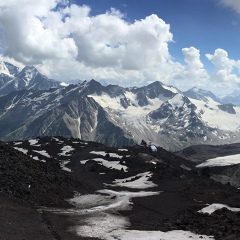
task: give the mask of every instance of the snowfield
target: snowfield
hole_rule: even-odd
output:
[[[216,203],[212,204],[204,208],[197,212],[204,213],[206,213],[211,214],[217,210],[219,209],[226,208],[231,211],[236,212],[240,211],[240,208],[233,208],[223,204],[219,204]]]
[[[226,166],[231,165],[240,164],[240,154],[235,154],[237,155],[232,155],[220,157],[218,157],[206,160],[206,161],[198,165],[196,166],[200,168],[203,167],[209,167],[222,166]]]
[[[236,113],[237,114],[230,114],[226,112],[219,109],[217,105],[222,105],[211,98],[209,97],[205,97],[208,99],[208,103],[206,105],[206,102],[190,98],[189,98],[191,102],[197,106],[197,109],[198,113],[201,117],[209,126],[217,128],[224,130],[233,131],[233,132],[238,130],[240,126],[239,120],[240,116],[240,107],[233,107]]]
[[[177,230],[168,232],[154,231],[147,231],[127,230],[126,228],[130,226],[129,219],[113,212],[121,210],[127,210],[131,209],[131,198],[137,197],[141,197],[159,194],[159,192],[146,192],[142,191],[138,192],[118,192],[110,190],[99,190],[99,194],[78,196],[70,200],[76,207],[79,211],[71,211],[74,215],[74,212],[80,215],[79,225],[74,228],[78,235],[84,237],[90,237],[108,240],[147,240],[174,240],[178,239],[185,240],[189,239],[196,240],[211,240],[215,238],[209,236],[199,235],[186,231]]]
[[[79,213],[79,221],[78,226],[72,228],[80,237],[90,237],[108,240],[148,240],[177,240],[175,239],[184,240],[210,240],[214,239],[213,237],[204,235],[198,235],[188,231],[176,230],[167,232],[157,231],[149,231],[127,230],[130,225],[128,218],[115,213],[120,210],[127,210],[131,209],[131,198],[137,197],[141,197],[159,194],[159,192],[143,192],[145,191],[137,192],[118,192],[110,190],[99,190],[99,194],[78,196],[70,200],[77,208],[68,212],[75,215]]]

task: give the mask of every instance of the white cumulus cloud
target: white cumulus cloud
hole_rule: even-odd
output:
[[[228,55],[227,51],[223,49],[216,49],[214,53],[215,54],[206,54],[206,58],[207,57],[209,61],[211,61],[215,68],[215,70],[211,77],[211,79],[219,84],[223,84],[227,86],[231,86],[234,84],[238,84],[240,83],[240,79],[238,75],[234,73],[233,72],[234,68],[236,68],[240,69],[239,62],[229,58]]]
[[[170,25],[155,14],[130,22],[126,20],[125,15],[116,9],[109,9],[104,13],[92,16],[90,6],[72,4],[67,0],[9,0],[0,2],[0,50],[3,54],[0,59],[14,63],[19,62],[23,65],[34,65],[44,74],[51,78],[66,82],[74,79],[88,80],[93,79],[126,86],[143,85],[158,80],[170,85],[174,85],[185,90],[196,85],[200,87],[220,85],[221,82],[228,83],[229,88],[235,84],[239,83],[239,78],[234,69],[240,70],[240,61],[230,59],[226,51],[222,49],[217,49],[214,54],[206,54],[207,59],[214,64],[215,70],[212,76],[208,74],[201,60],[200,50],[193,47],[187,47],[182,49],[185,65],[175,61],[169,51],[169,43],[173,44],[173,35],[170,30]],[[220,0],[224,3],[231,3],[237,9],[238,4],[234,1]]]
[[[155,14],[146,17],[146,18],[130,23],[126,21],[123,14],[115,9],[111,9],[102,14],[91,16],[91,9],[87,5],[79,6],[75,4],[70,4],[66,5],[69,1],[55,0],[40,0],[36,1],[28,0],[10,0],[0,4],[0,24],[2,32],[3,44],[3,50],[5,55],[27,65],[35,65],[44,73],[51,77],[56,77],[62,80],[66,80],[69,78],[94,78],[108,80],[116,80],[120,78],[124,81],[143,81],[146,75],[153,77],[149,81],[170,79],[170,77],[162,74],[168,67],[170,75],[174,72],[170,69],[174,68],[168,48],[168,43],[172,41],[172,34],[170,31],[170,25],[166,23]],[[150,70],[153,74],[146,74]],[[71,68],[71,73],[67,70]]]
[[[183,75],[184,80],[188,82],[189,86],[196,86],[200,87],[205,85],[208,80],[209,77],[207,72],[204,68],[204,66],[200,59],[200,51],[197,49],[193,47],[189,47],[191,48],[184,48],[183,47],[182,52],[184,56],[184,59],[187,65],[186,65],[184,70]]]

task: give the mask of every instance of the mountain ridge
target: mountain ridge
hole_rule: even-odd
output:
[[[239,107],[222,105],[207,97],[207,101],[198,100],[186,97],[185,95],[176,89],[166,86],[159,82],[156,82],[144,87],[138,88],[125,88],[114,85],[103,86],[95,80],[92,80],[81,84],[46,90],[23,90],[11,93],[5,96],[1,97],[0,112],[0,125],[3,130],[0,135],[0,139],[7,140],[27,139],[39,136],[56,135],[62,135],[68,137],[72,136],[91,141],[98,141],[108,145],[114,146],[134,143],[143,140],[150,141],[167,149],[176,150],[193,144],[214,142],[218,144],[238,141],[240,135],[236,131],[238,126],[236,121],[240,112]],[[231,126],[232,130],[225,127],[224,123],[219,124],[219,116],[228,116],[228,120],[232,119],[233,124]],[[213,124],[209,124],[207,121],[210,115]]]
[[[57,88],[61,87],[61,83],[55,80],[49,79],[45,76],[40,73],[34,66],[28,66],[24,67],[20,72],[18,68],[11,64],[6,62],[1,62],[0,65],[0,96],[3,96],[8,94],[14,91],[25,89],[46,90],[50,88]]]

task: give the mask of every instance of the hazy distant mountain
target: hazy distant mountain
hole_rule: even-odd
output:
[[[221,102],[227,103],[231,103],[235,105],[240,106],[240,90],[236,90],[231,94],[226,96],[221,99],[223,101]]]
[[[190,89],[184,92],[183,92],[185,96],[198,100],[201,100],[206,101],[207,99],[207,97],[209,97],[215,101],[217,102],[221,102],[220,99],[215,96],[211,91],[207,91],[196,87],[194,87]]]

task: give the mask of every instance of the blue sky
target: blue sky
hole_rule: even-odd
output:
[[[132,22],[136,20],[142,19],[152,14],[156,14],[167,23],[170,24],[170,29],[173,34],[173,43],[169,44],[169,48],[174,58],[183,62],[183,57],[181,52],[182,48],[193,46],[201,50],[201,54],[213,53],[218,47],[226,50],[230,57],[237,60],[240,56],[240,15],[235,12],[232,8],[226,6],[215,0],[131,0],[127,1],[111,0],[88,0],[84,1],[76,0],[72,2],[82,5],[83,4],[89,5],[92,9],[91,14],[96,15],[105,13],[107,9],[113,7],[124,13],[127,21]],[[201,58],[208,66],[212,70],[210,63],[202,56]]]
[[[10,61],[22,67],[26,65],[35,65],[41,72],[49,77],[62,81],[70,81],[76,79],[89,80],[93,78],[100,81],[127,86],[136,85],[140,86],[158,80],[168,85],[172,85],[184,90],[194,86],[211,90],[217,94],[226,94],[240,88],[240,58],[239,54],[240,30],[240,0],[234,0],[127,0],[41,0],[37,1],[27,0],[13,0],[9,2],[0,3],[0,47],[1,59]]]

